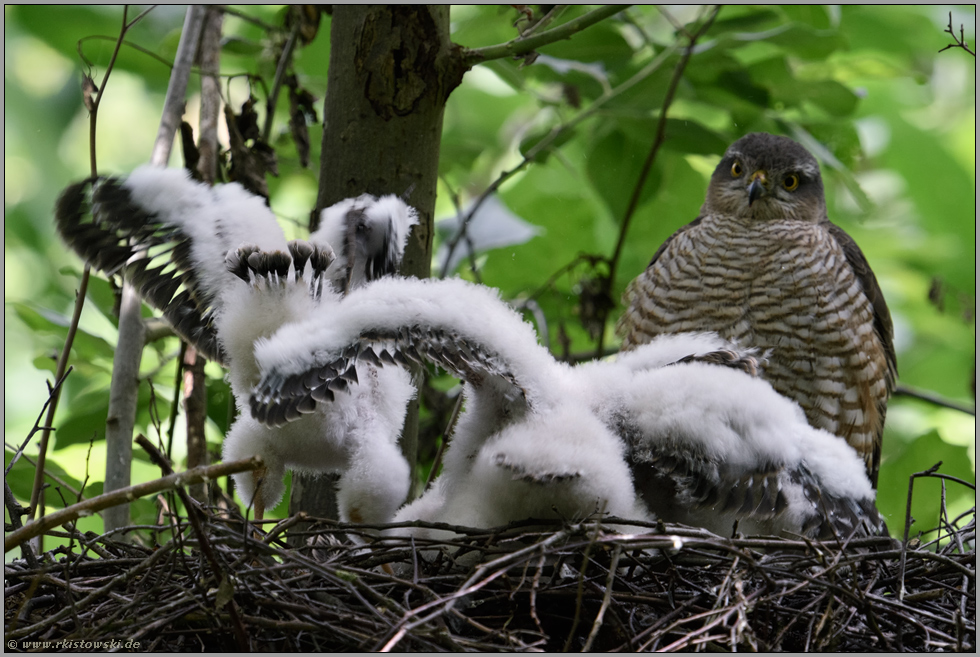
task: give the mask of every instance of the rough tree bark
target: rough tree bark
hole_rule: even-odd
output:
[[[401,271],[405,275],[428,278],[430,269],[434,209],[444,105],[449,94],[459,83],[465,69],[449,37],[449,8],[445,6],[361,6],[335,5],[331,25],[331,50],[325,110],[317,209],[321,209],[343,199],[364,193],[407,195],[407,202],[419,211],[420,224],[413,229]],[[305,511],[318,517],[337,517],[332,479],[294,475],[290,513]],[[414,483],[418,416],[417,402],[411,404],[402,438],[402,448],[412,467]]]

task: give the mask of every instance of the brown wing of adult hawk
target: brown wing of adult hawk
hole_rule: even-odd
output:
[[[769,351],[763,375],[777,391],[799,403],[811,424],[843,437],[864,458],[871,483],[876,486],[887,400],[893,390],[897,373],[891,317],[875,276],[859,247],[842,229],[828,221],[819,164],[807,150],[789,138],[754,132],[731,144],[713,174],[699,217],[672,235],[657,251],[647,269],[629,285],[623,300],[627,308],[617,327],[628,350],[659,334],[711,330],[741,345]]]

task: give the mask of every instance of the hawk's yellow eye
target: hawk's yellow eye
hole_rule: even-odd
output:
[[[795,174],[788,174],[783,180],[783,185],[786,190],[791,191],[795,190],[799,186],[800,178]]]
[[[733,177],[737,177],[741,176],[743,172],[743,168],[740,162],[737,159],[733,164],[731,169],[731,173]]]

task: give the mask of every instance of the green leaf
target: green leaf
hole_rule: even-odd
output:
[[[47,308],[28,303],[18,302],[8,302],[18,317],[37,334],[50,334],[63,338],[67,336],[67,328],[71,322],[70,318]],[[113,348],[106,341],[80,329],[75,334],[72,349],[85,355],[86,358],[106,358],[111,359],[114,352]],[[40,369],[49,369],[43,364]]]
[[[707,155],[723,155],[729,144],[727,139],[696,121],[687,119],[674,119],[668,118],[666,122],[664,147],[677,152]]]
[[[562,128],[555,137],[551,137],[552,129],[544,129],[532,132],[522,139],[520,146],[520,153],[526,157],[530,151],[547,139],[551,140],[548,146],[542,149],[533,156],[532,161],[539,164],[546,162],[553,151],[558,149],[575,137],[577,132],[575,128]]]
[[[220,610],[232,600],[234,596],[234,585],[226,572],[223,576],[218,588],[215,599],[215,608]]]
[[[108,410],[108,390],[86,394],[74,399],[71,405],[72,410],[67,418],[56,420],[56,430],[54,434],[56,439],[55,448],[59,450],[74,444],[86,444],[91,440],[104,440]]]
[[[779,23],[781,17],[779,13],[772,8],[746,5],[724,5],[721,10],[716,20],[709,29],[708,36],[716,37],[733,32],[758,31],[768,29]]]
[[[659,68],[637,83],[632,88],[620,93],[604,105],[606,110],[634,114],[638,112],[654,112],[661,108],[671,79],[673,75],[673,69],[678,61],[678,56],[674,54],[663,62]],[[636,65],[630,65],[611,75],[613,87],[629,79],[640,72],[643,67]]]
[[[832,80],[814,81],[801,84],[806,96],[833,116],[842,117],[851,115],[857,107],[858,98],[852,91],[839,82]]]
[[[587,160],[587,173],[595,191],[605,202],[612,216],[619,221],[624,217],[628,204],[638,180],[639,172],[647,157],[655,137],[656,122],[652,121],[646,123],[650,129],[645,139],[638,139],[633,131],[628,132],[616,126],[608,131],[594,143]],[[655,165],[643,186],[640,198],[641,203],[652,197],[659,187],[659,173]],[[622,171],[624,165],[635,174],[631,176],[623,176]]]
[[[901,536],[904,530],[907,494],[910,474],[926,470],[938,462],[944,463],[938,472],[975,482],[967,447],[949,444],[943,441],[936,430],[932,430],[916,439],[895,457],[882,465],[878,483],[879,493],[878,506],[888,523],[892,536]],[[909,536],[935,529],[939,524],[939,516],[941,484],[938,478],[916,478],[914,486],[911,513],[914,522]],[[947,504],[951,506],[973,505],[976,501],[964,502],[964,498],[975,499],[973,491],[953,482],[946,482]]]
[[[613,22],[607,19],[573,35],[570,39],[555,42],[539,49],[540,53],[561,59],[575,60],[582,62],[603,62],[611,66],[619,65],[629,61],[633,54],[632,49],[623,37],[618,28]]]
[[[734,96],[758,107],[769,107],[771,103],[771,96],[768,89],[756,83],[750,73],[744,70],[737,71],[724,71],[718,76],[716,83],[719,88],[730,93]]]
[[[608,80],[608,74],[602,64],[588,64],[574,61],[554,58],[550,59],[539,58],[534,64],[524,69],[528,77],[543,83],[560,84],[567,88],[574,88],[576,94],[583,100],[593,100],[601,96],[605,90],[600,80]],[[568,102],[564,100],[557,102]]]
[[[32,494],[35,472],[35,468],[21,457],[5,478],[16,498],[24,504],[29,503]],[[80,481],[71,476],[55,460],[47,459],[45,466],[46,472],[57,477],[77,491],[80,486]],[[50,484],[45,491],[45,502],[48,508],[62,508],[64,505],[55,487],[60,486],[50,478],[46,478],[45,483]],[[5,468],[8,466],[14,453],[5,448]],[[65,496],[69,504],[75,501],[69,491],[62,489],[61,494]]]
[[[745,72],[752,78],[751,88],[769,90],[763,95],[756,91],[744,97],[749,100],[761,105],[763,98],[769,107],[774,107],[779,103],[789,106],[795,106],[801,101],[802,97],[801,83],[796,79],[785,56],[780,56],[765,59],[745,68]],[[741,82],[744,86],[749,87],[747,83]],[[728,87],[734,91],[734,87]]]
[[[263,48],[262,44],[251,40],[235,36],[231,36],[223,39],[221,48],[223,52],[236,55],[251,56],[257,55],[262,52]]]
[[[627,284],[646,268],[657,248],[678,229],[696,219],[704,199],[707,186],[705,175],[694,170],[683,154],[665,149],[658,156],[660,183],[658,192],[646,202],[640,205],[631,223],[621,258],[613,297],[618,301]]]
[[[454,24],[452,37],[454,42],[467,48],[479,48],[508,42],[520,36],[513,23],[519,15],[513,8],[502,5],[467,5],[453,8],[451,16]]]
[[[807,60],[815,60],[824,59],[836,52],[846,47],[846,42],[836,30],[816,30],[806,25],[796,24],[766,40],[771,44],[781,46],[787,51]]]
[[[827,6],[817,5],[800,4],[798,5],[781,5],[780,9],[788,19],[796,22],[803,23],[816,30],[826,30],[832,28],[830,10]]]
[[[207,397],[207,417],[215,423],[222,435],[226,435],[230,427],[234,414],[234,402],[229,384],[223,379],[208,378],[206,383]]]

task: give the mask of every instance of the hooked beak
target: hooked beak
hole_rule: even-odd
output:
[[[747,189],[749,197],[749,205],[751,208],[751,205],[765,194],[767,190],[765,185],[766,181],[766,176],[764,171],[760,170],[754,173],[751,178],[751,181]]]

